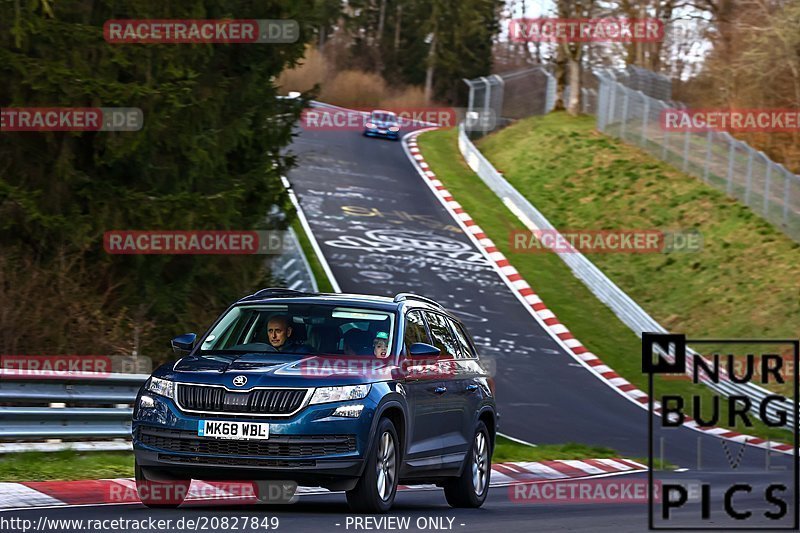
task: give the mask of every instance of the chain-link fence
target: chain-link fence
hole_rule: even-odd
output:
[[[662,113],[667,110],[685,109],[686,105],[671,100],[671,81],[665,76],[639,67],[629,66],[624,70],[614,71],[605,69],[595,72],[598,90],[585,83],[581,90],[581,111],[586,114],[596,114],[599,130],[640,146],[659,158],[740,200],[783,230],[793,239],[800,242],[800,178],[759,151],[723,132],[712,131],[701,133],[669,131],[662,126]],[[556,102],[556,79],[546,67],[538,66],[513,72],[465,81],[470,88],[468,114],[482,125],[468,128],[472,140],[504,126],[513,120],[552,112]],[[564,102],[568,102],[571,88],[566,86],[562,95]]]
[[[506,126],[512,121],[534,115],[543,115],[553,110],[556,104],[557,90],[556,78],[548,67],[536,66],[500,74],[463,81],[469,86],[468,115],[473,117],[473,124],[467,123],[467,130],[473,139]],[[669,98],[671,94],[671,84],[669,78],[638,67],[629,67],[625,70],[616,73],[608,71],[608,75],[615,77],[619,82],[652,96]],[[585,114],[597,114],[598,94],[597,89],[589,85],[594,85],[594,77],[588,76],[587,81],[581,89],[581,112]],[[570,88],[568,84],[563,91],[562,96],[565,103],[569,101]],[[479,119],[480,125],[475,127]]]
[[[663,113],[683,106],[648,96],[642,91],[627,86],[606,72],[598,73],[599,87],[597,124],[600,131],[638,145],[653,155],[721,190],[744,203],[781,229],[796,241],[800,242],[800,178],[781,165],[770,160],[765,154],[734,138],[726,132],[711,131],[699,133],[688,131],[671,131],[663,125]]]
[[[533,67],[512,72],[464,81],[469,86],[468,117],[486,117],[481,127],[467,127],[471,138],[475,138],[505,126],[512,121],[529,116],[546,114],[554,108],[556,97],[556,80],[549,71],[542,67]]]

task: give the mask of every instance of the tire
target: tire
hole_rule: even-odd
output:
[[[460,476],[449,481],[444,484],[444,491],[446,499],[449,505],[456,508],[477,508],[482,506],[488,494],[491,475],[491,457],[492,451],[489,433],[484,423],[479,421]]]
[[[396,493],[401,460],[401,449],[396,430],[392,422],[386,418],[382,418],[378,423],[375,435],[365,462],[364,470],[356,485],[353,489],[346,492],[347,501],[352,511],[360,513],[386,513],[392,506]]]
[[[156,509],[174,509],[184,502],[189,490],[191,479],[187,480],[163,481],[152,481],[147,479],[144,474],[142,467],[135,461],[135,480],[138,494],[141,501],[146,507]]]

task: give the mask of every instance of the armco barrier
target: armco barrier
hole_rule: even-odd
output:
[[[577,278],[582,281],[593,294],[613,311],[617,317],[640,337],[643,332],[668,333],[664,328],[581,253],[576,251],[566,252],[555,252],[569,267]],[[530,231],[545,230],[556,233],[556,229],[543,214],[539,211],[500,174],[469,139],[463,126],[460,126],[458,142],[460,152],[469,166],[520,220]],[[734,394],[744,395],[750,398],[754,406],[753,412],[757,415],[757,407],[770,392],[755,384],[738,384],[722,381],[718,384],[708,381],[704,383],[717,392],[727,396]],[[778,410],[784,410],[787,415],[787,427],[794,427],[793,405],[789,400],[780,404],[774,401],[766,411],[774,419]],[[688,348],[690,354],[697,353]]]
[[[132,408],[127,406],[133,404],[138,390],[148,377],[144,374],[94,374],[71,375],[67,373],[55,373],[36,380],[0,369],[0,441],[10,442],[49,439],[75,440],[125,438],[130,438]],[[28,443],[31,450],[42,448],[30,442],[12,446],[0,443],[0,450],[22,451]],[[54,403],[68,405],[68,407],[49,406]],[[94,449],[103,449],[102,443],[96,443]],[[112,448],[118,448],[118,443],[113,443]]]

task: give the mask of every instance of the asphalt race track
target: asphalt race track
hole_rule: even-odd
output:
[[[562,443],[571,441],[609,446],[630,457],[647,457],[647,411],[616,393],[579,365],[540,327],[428,189],[397,141],[363,138],[358,132],[304,131],[292,146],[299,157],[299,167],[288,176],[316,237],[343,292],[362,292],[388,296],[408,290],[435,298],[462,318],[483,350],[482,354],[495,360],[501,432],[535,443]],[[727,467],[729,463],[719,439],[681,427],[666,439],[664,458],[677,466],[691,468],[696,461],[698,438],[703,451],[701,467]],[[761,467],[764,463],[763,454],[753,451],[741,466]]]
[[[398,142],[366,138],[356,131],[303,131],[291,148],[299,157],[299,165],[288,177],[342,291],[388,295],[408,290],[433,297],[458,314],[467,325],[486,356],[495,362],[501,432],[533,443],[563,443],[572,441],[612,447],[628,458],[645,458],[648,452],[647,411],[618,394],[578,364],[537,324],[426,186]],[[513,501],[507,488],[494,488],[482,510],[449,509],[440,490],[400,493],[390,517],[410,516],[412,532],[417,518],[445,518],[441,527],[427,527],[423,530],[515,531],[642,531],[647,529],[647,504],[526,504]],[[780,481],[790,488],[785,499],[793,502],[791,457],[774,455],[770,460],[771,471],[766,471],[765,452],[746,447],[737,468],[732,468],[728,454],[738,455],[741,446],[729,442],[727,455],[720,439],[681,427],[665,435],[664,458],[684,471],[663,475],[670,479],[701,480],[715,485],[748,482],[754,487],[753,493],[736,495],[737,508],[752,509],[754,516],[748,526],[764,525],[761,513],[775,508],[763,501],[763,485]],[[306,496],[294,505],[225,507],[189,505],[178,510],[149,510],[138,504],[5,512],[0,518],[93,518],[160,519],[205,516],[278,516],[281,532],[370,530],[346,525],[350,515],[342,494]],[[734,525],[722,513],[721,488],[712,489],[712,522],[722,528]],[[696,503],[669,525],[687,524],[699,511]],[[698,446],[702,451],[702,463],[697,465]],[[624,477],[645,479],[642,473]],[[528,279],[535,290],[537,279]]]
[[[305,496],[293,505],[252,505],[230,506],[190,504],[175,510],[151,510],[137,504],[58,508],[0,513],[0,521],[29,520],[35,527],[42,516],[50,527],[45,531],[74,532],[82,531],[75,525],[64,524],[56,529],[59,520],[120,520],[144,522],[148,520],[172,520],[166,531],[179,531],[178,520],[218,520],[226,516],[231,520],[268,520],[275,516],[279,523],[276,531],[295,533],[327,531],[462,531],[466,532],[483,531],[525,532],[574,531],[626,533],[647,530],[647,505],[643,503],[623,504],[528,504],[515,501],[506,486],[492,489],[484,506],[476,510],[460,510],[449,508],[440,490],[399,493],[390,516],[395,518],[410,517],[409,527],[380,527],[381,523],[363,524],[361,528],[353,521],[370,515],[354,515],[350,513],[342,493]],[[741,495],[736,498],[737,508],[754,510],[765,507],[759,496]],[[712,508],[712,518],[722,524],[725,520],[719,504]],[[153,526],[123,527],[112,531],[154,531]],[[271,531],[263,527],[228,527],[229,531]],[[644,474],[624,476],[628,480],[647,481]],[[757,476],[748,476],[754,487],[758,490]],[[698,507],[697,503],[686,506],[696,514]],[[222,530],[219,526],[208,531]]]

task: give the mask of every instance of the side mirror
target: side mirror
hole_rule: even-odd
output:
[[[197,335],[194,333],[188,333],[176,337],[171,340],[171,346],[174,353],[179,354],[184,354],[190,352],[193,348],[195,344]]]
[[[436,347],[426,343],[414,343],[409,347],[408,354],[409,359],[434,359],[439,357],[441,350]]]

